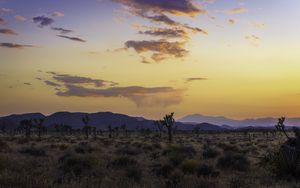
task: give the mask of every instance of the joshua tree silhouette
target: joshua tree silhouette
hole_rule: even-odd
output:
[[[172,114],[167,115],[169,114],[165,115],[166,116],[162,119],[164,120],[160,120],[161,124],[165,126],[167,128],[168,132],[168,138],[170,143],[172,142],[173,138],[173,127],[175,123],[175,119],[173,118],[174,114],[175,113],[170,113]]]
[[[164,125],[160,122],[162,121],[155,121],[154,123],[156,126],[159,132],[159,136],[161,139],[162,135],[163,127]]]
[[[44,131],[45,127],[43,126],[44,120],[45,119],[34,119],[35,126],[38,132],[38,138],[41,139],[41,133]]]
[[[86,139],[90,138],[89,137],[90,128],[91,128],[89,125],[90,120],[88,115],[85,115],[82,119],[82,120],[84,124],[83,131],[84,131],[86,135]]]
[[[24,130],[25,130],[25,135],[28,139],[31,135],[31,131],[33,124],[32,125],[32,121],[31,119],[29,120],[22,120],[20,123],[20,128]]]

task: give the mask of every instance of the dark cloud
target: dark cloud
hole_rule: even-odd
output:
[[[3,18],[0,18],[0,24],[3,24],[5,21]]]
[[[169,16],[173,16],[175,18],[179,16],[187,16],[191,17],[200,14],[206,14],[207,11],[196,5],[192,3],[192,0],[112,0],[127,7],[127,11],[134,15],[145,19],[156,25],[155,27],[151,27],[146,30],[140,30],[138,34],[144,34],[157,37],[164,38],[158,41],[127,41],[125,44],[125,48],[133,48],[137,53],[148,52],[152,52],[151,59],[155,62],[159,62],[168,58],[182,58],[187,54],[188,50],[186,50],[184,46],[186,42],[190,39],[189,34],[192,33],[201,33],[206,35],[209,33],[202,29],[174,20]],[[152,63],[145,56],[141,56],[142,60],[142,63]],[[175,38],[179,40],[176,42],[172,41],[167,41],[166,38]],[[168,26],[168,28],[157,28],[157,25],[163,25]]]
[[[24,84],[24,85],[31,86],[32,84],[27,82],[25,83]]]
[[[196,27],[192,27],[186,24],[183,24],[174,20],[173,20],[167,16],[163,14],[151,16],[145,15],[144,13],[140,13],[142,14],[138,15],[144,18],[148,19],[152,22],[157,23],[161,23],[165,24],[169,26],[175,27],[174,30],[179,29],[177,28],[185,29],[189,30],[193,32],[199,32],[204,34],[208,34],[207,31],[204,30]]]
[[[139,107],[146,107],[159,106],[166,107],[172,105],[179,104],[182,100],[184,90],[180,89],[175,89],[171,87],[143,87],[139,86],[117,87],[115,82],[98,79],[94,79],[86,77],[77,76],[73,76],[65,74],[59,74],[55,72],[46,72],[51,75],[51,80],[44,81],[45,84],[52,87],[55,91],[57,96],[66,97],[95,97],[118,98],[122,97],[128,99],[133,102]],[[93,87],[87,86],[91,83]]]
[[[74,31],[70,30],[58,27],[52,27],[51,29],[55,31],[61,32],[59,33],[61,34],[67,34],[72,32]]]
[[[124,87],[113,87],[105,89],[95,89],[87,88],[80,86],[70,85],[66,85],[65,91],[59,91],[55,94],[59,96],[70,97],[74,96],[77,97],[123,97],[128,99],[132,101],[139,107],[144,107],[161,106],[166,107],[172,105],[179,104],[182,100],[182,90],[178,90],[170,87],[157,87],[149,88],[136,86]]]
[[[160,37],[173,38],[188,38],[188,35],[186,31],[181,29],[174,29],[158,28],[152,28],[151,30],[141,31],[139,31],[139,34],[143,34],[147,35]]]
[[[10,29],[0,29],[0,34],[11,35],[18,35],[14,30]]]
[[[195,77],[193,78],[188,78],[184,81],[187,83],[195,81],[200,81],[207,80],[207,78],[199,77]]]
[[[29,45],[16,44],[12,43],[0,43],[0,47],[9,48],[21,49],[29,47],[33,47],[35,46]]]
[[[80,38],[67,36],[63,35],[56,35],[59,37],[68,39],[73,41],[82,42],[87,42],[85,40]]]
[[[202,14],[206,13],[206,11],[192,4],[190,0],[139,0],[112,0],[119,3],[120,3],[129,7],[133,10],[131,11],[140,12],[144,12],[163,13],[167,13],[177,15],[193,16],[198,14]]]
[[[151,58],[156,62],[158,62],[167,58],[167,57],[171,57],[180,58],[184,57],[187,55],[188,51],[183,48],[184,43],[182,42],[171,42],[162,39],[157,41],[153,40],[149,41],[127,41],[125,44],[125,48],[132,48],[138,53],[148,52],[152,52],[152,54]]]
[[[156,15],[152,16],[144,15],[145,14],[140,14],[140,16],[141,16],[148,19],[153,22],[163,23],[167,25],[174,26],[180,25],[181,24],[173,20],[167,16],[163,14]]]
[[[46,83],[44,84],[55,87],[60,87],[61,85],[51,81],[47,80],[43,81]]]
[[[65,84],[63,85],[76,84],[92,84],[96,87],[98,87],[113,86],[117,85],[119,84],[114,82],[98,79],[93,79],[86,77],[74,76],[66,74],[60,74],[53,72],[48,72],[48,74],[52,74],[52,78],[56,81]]]
[[[54,20],[51,18],[44,16],[37,16],[39,17],[35,17],[32,19],[34,23],[38,24],[39,27],[42,27],[52,25],[50,24],[54,23]]]

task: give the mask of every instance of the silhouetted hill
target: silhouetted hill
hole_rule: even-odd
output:
[[[256,127],[273,127],[277,122],[277,118],[264,118],[250,119],[238,120],[230,119],[225,117],[219,116],[213,117],[215,116],[206,116],[198,114],[193,114],[195,115],[189,115],[177,120],[184,123],[190,123],[194,124],[201,123],[205,122],[218,125],[228,125],[231,127],[237,128],[244,127],[251,127],[249,126]],[[286,118],[285,124],[288,126],[300,126],[300,118]]]
[[[82,128],[84,125],[81,118],[88,114],[90,121],[89,125],[97,127],[99,129],[107,129],[108,125],[110,125],[114,128],[115,127],[119,127],[124,124],[126,124],[127,128],[131,130],[140,129],[147,129],[156,130],[157,128],[155,125],[153,120],[148,120],[142,117],[132,117],[127,115],[109,112],[88,113],[76,112],[58,112],[45,117],[44,115],[39,113],[31,114],[27,114],[13,115],[0,118],[0,126],[4,125],[8,128],[9,127],[14,128],[19,125],[19,122],[25,119],[35,119],[44,118],[45,120],[44,125],[51,128],[56,124],[64,124],[72,126],[74,128]],[[206,130],[217,131],[226,130],[219,126],[207,123],[203,123],[195,125],[196,124],[191,124],[176,122],[175,126],[177,127],[177,130],[187,130],[185,131],[193,130],[197,127],[199,130],[208,131]]]
[[[28,113],[26,114],[15,114],[3,117],[0,118],[0,127],[5,126],[14,128],[18,126],[20,121],[27,119],[43,119],[47,117],[40,113]]]

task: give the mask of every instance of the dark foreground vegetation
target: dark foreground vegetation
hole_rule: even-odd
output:
[[[129,131],[123,126],[117,131],[108,126],[106,130],[99,131],[89,126],[89,117],[82,117],[85,125],[81,131],[74,131],[69,127],[62,126],[53,131],[45,131],[42,125],[42,120],[28,121],[21,122],[24,131],[16,132],[2,131],[0,139],[0,187],[14,187],[35,188],[52,187],[73,188],[82,187],[86,188],[99,187],[137,187],[174,188],[178,187],[191,188],[230,187],[234,188],[243,187],[299,187],[299,155],[299,132],[296,128],[293,132],[286,132],[284,126],[284,119],[279,120],[277,127],[280,132],[250,132],[246,131],[216,132],[218,133],[197,131],[189,132],[173,132],[172,127],[174,122],[172,113],[156,124],[162,128],[157,131],[142,130],[136,131]],[[37,126],[31,130],[33,124]]]

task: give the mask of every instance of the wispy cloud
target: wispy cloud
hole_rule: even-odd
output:
[[[148,12],[150,11],[154,13],[167,13],[176,15],[193,16],[199,14],[205,14],[207,11],[196,6],[189,0],[171,0],[173,1],[165,0],[112,0],[119,3],[120,3],[129,7],[133,10],[131,11],[140,12]]]
[[[239,14],[248,12],[248,9],[244,7],[237,7],[239,8],[228,9],[230,10],[225,10],[224,13],[231,14]]]
[[[35,17],[32,19],[34,23],[38,24],[38,26],[42,28],[43,27],[51,25],[53,22],[54,24],[54,20],[51,18],[44,16],[39,16]]]
[[[57,31],[61,33],[62,34],[67,34],[73,32],[72,30],[66,29],[59,27],[52,27],[51,29],[55,31]]]
[[[192,77],[194,78],[189,78],[185,79],[185,83],[188,83],[196,81],[202,81],[207,80],[207,78],[199,77]]]
[[[153,36],[159,37],[172,38],[188,38],[188,35],[186,31],[181,29],[177,29],[161,28],[152,28],[149,30],[143,31],[139,31],[139,34],[141,34]]]
[[[35,47],[32,45],[25,45],[21,44],[7,43],[0,43],[0,47],[6,48],[21,49],[31,47]]]
[[[72,37],[64,35],[56,35],[59,37],[67,39],[78,42],[86,42],[86,40],[76,37]]]
[[[170,87],[149,87],[135,86],[117,87],[118,83],[111,81],[104,80],[100,79],[94,79],[87,77],[77,76],[65,74],[61,74],[54,72],[46,72],[51,75],[51,79],[47,80],[39,79],[49,86],[53,87],[55,91],[57,96],[66,97],[79,97],[86,98],[95,97],[114,98],[118,98],[122,97],[128,99],[133,102],[139,107],[147,107],[160,106],[165,107],[181,103],[184,90],[182,89],[177,89]]]
[[[259,46],[261,40],[260,37],[259,37],[255,35],[248,35],[244,37],[246,38],[245,39],[252,45],[255,46]]]
[[[13,9],[7,8],[0,8],[0,12],[6,13],[13,12]]]
[[[60,87],[61,85],[57,83],[47,80],[46,80],[43,82],[47,85],[55,87]]]
[[[94,79],[87,77],[76,76],[65,74],[61,74],[54,72],[48,72],[48,74],[51,74],[53,79],[58,82],[65,85],[72,84],[92,84],[96,87],[113,86],[117,85],[119,84],[114,82],[98,79]]]
[[[18,35],[14,30],[10,29],[0,29],[0,34],[11,35]]]
[[[21,21],[26,21],[27,20],[24,16],[18,15],[16,15],[15,18],[16,20]]]
[[[64,15],[64,13],[63,12],[55,11],[57,12],[53,12],[52,15],[54,17],[63,17]]]
[[[229,24],[233,25],[237,22],[233,19],[230,19],[228,20]]]
[[[150,88],[137,86],[121,87],[114,87],[103,89],[95,89],[87,88],[80,86],[70,85],[66,85],[66,91],[58,91],[55,95],[66,97],[106,97],[123,97],[128,99],[132,101],[139,107],[151,107],[155,106],[155,107],[159,106],[166,107],[173,105],[179,104],[182,100],[182,90],[178,90],[171,87],[154,87]]]

